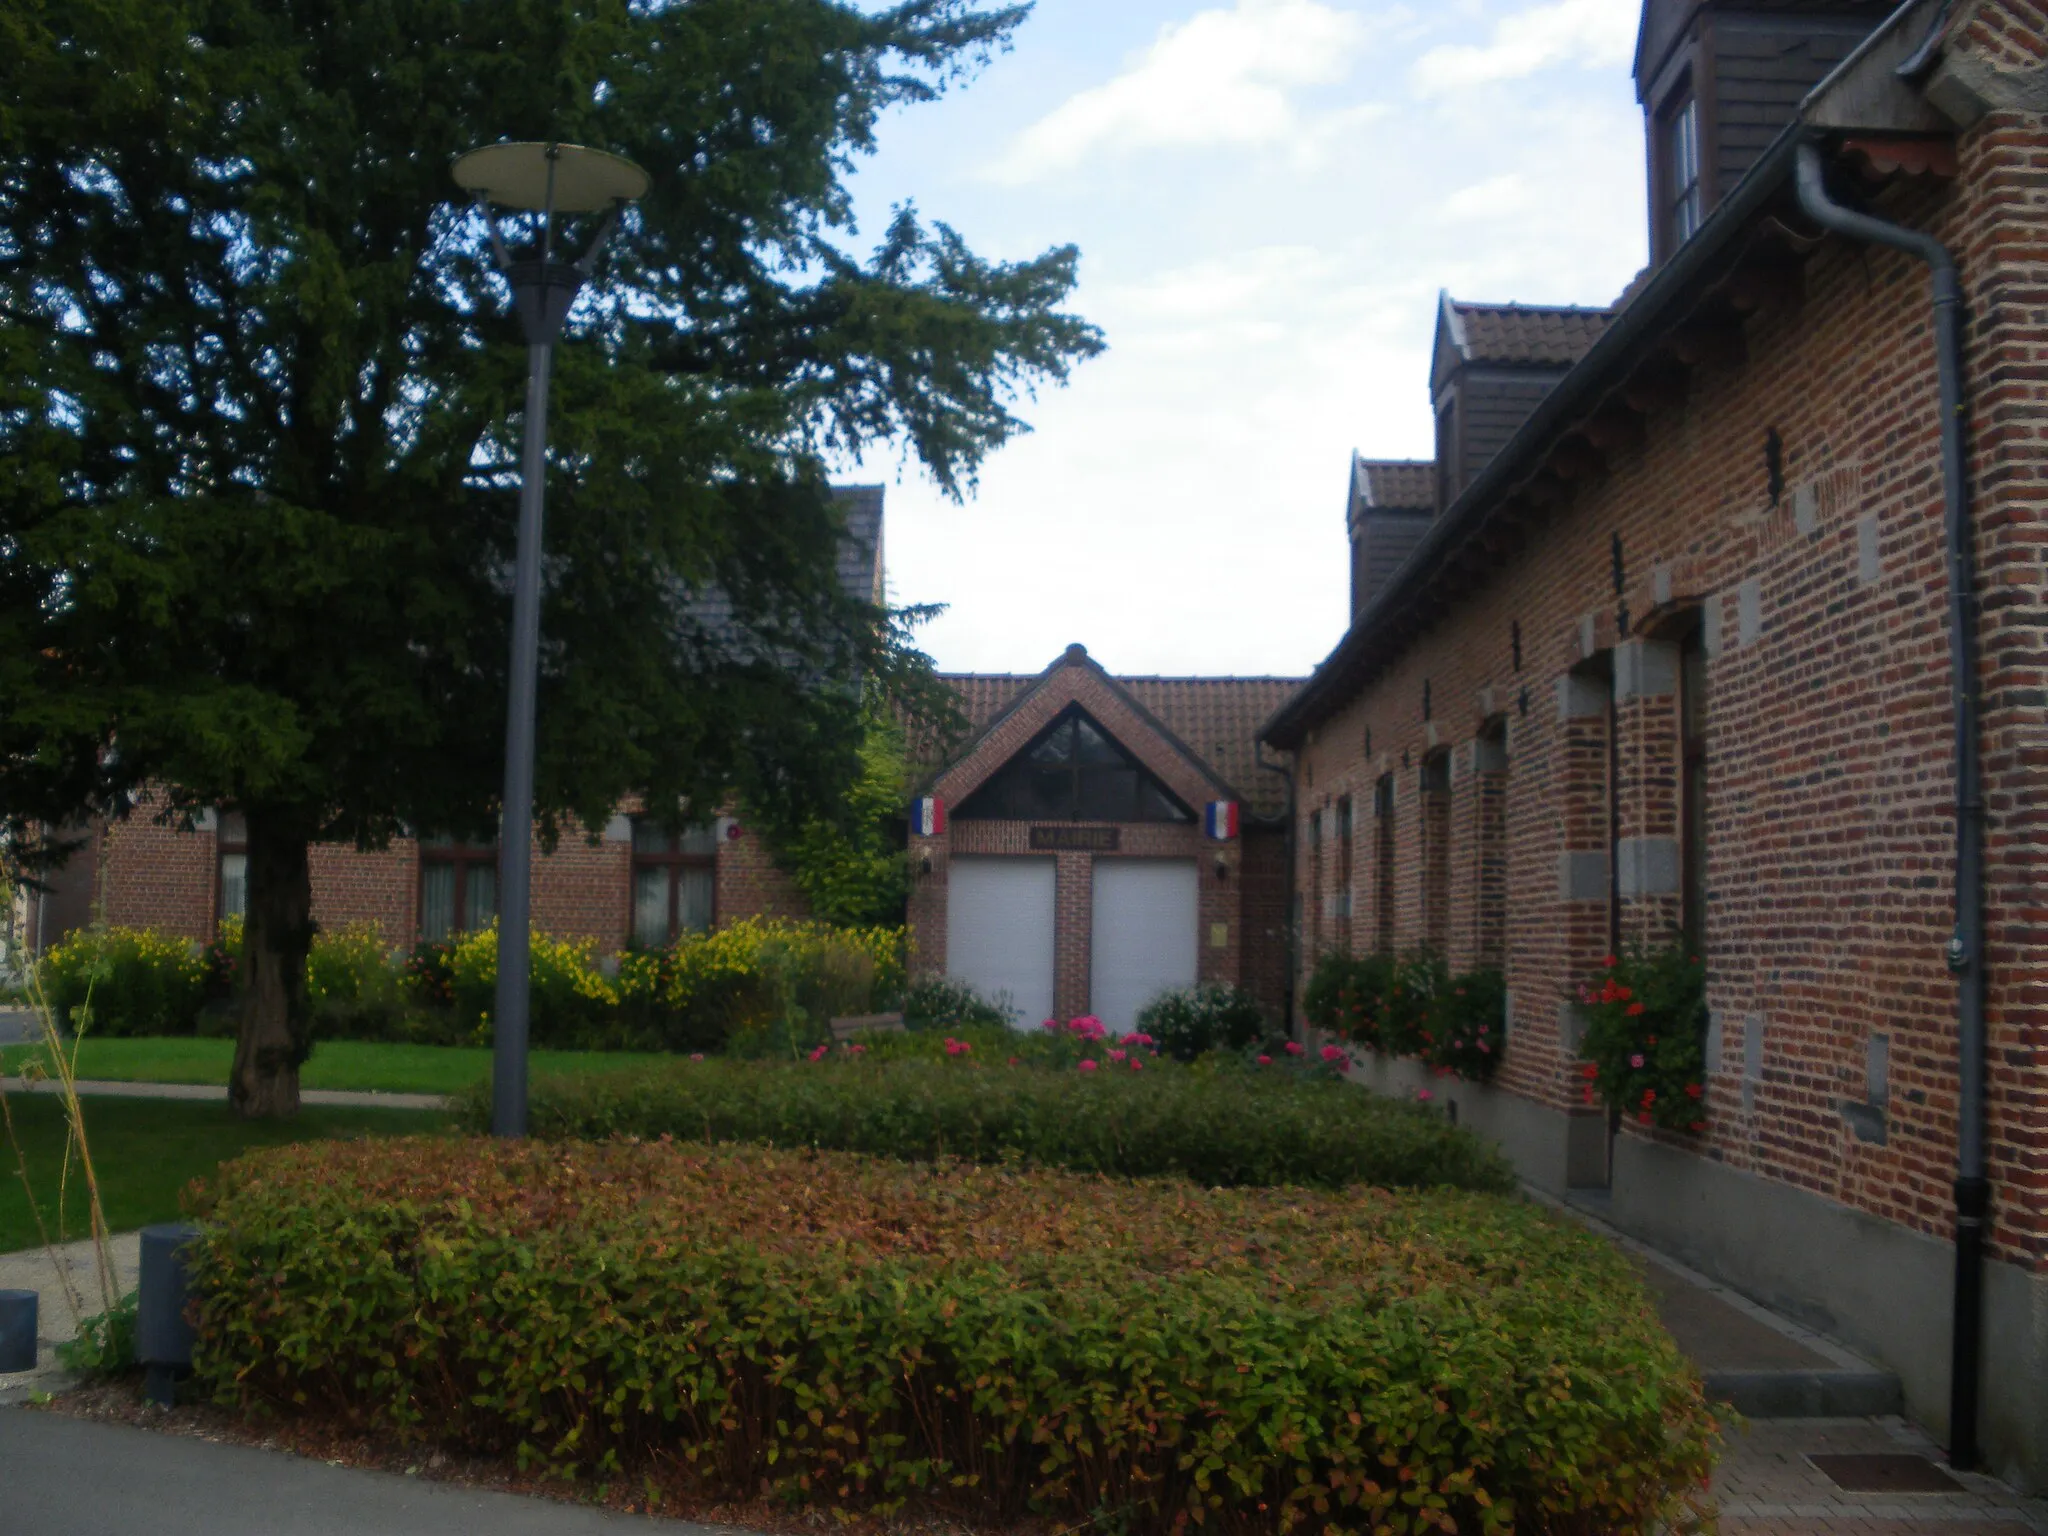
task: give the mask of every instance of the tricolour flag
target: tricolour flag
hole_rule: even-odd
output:
[[[1237,837],[1239,830],[1239,805],[1235,802],[1209,802],[1206,808],[1206,833],[1213,840],[1230,840]]]
[[[913,800],[910,822],[911,831],[916,835],[935,838],[945,832],[945,810],[943,801],[935,797],[926,797]]]

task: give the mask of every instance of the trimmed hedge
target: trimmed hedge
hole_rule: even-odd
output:
[[[1377,1184],[1389,1187],[1449,1186],[1506,1192],[1517,1187],[1511,1167],[1494,1146],[1418,1106],[1375,1097],[1343,1083],[1155,1065],[1147,1071],[1054,1072],[984,1063],[971,1055],[937,1061],[738,1063],[714,1059],[643,1070],[537,1080],[530,1091],[530,1128],[541,1138],[603,1140],[619,1135],[858,1152],[920,1160],[956,1157],[983,1164],[1007,1161],[1130,1177],[1181,1175],[1208,1186]],[[489,1126],[489,1087],[480,1085],[459,1102],[464,1124],[479,1133]]]
[[[991,1523],[1031,1516],[1149,1536],[1190,1530],[1641,1532],[1689,1509],[1709,1470],[1714,1425],[1695,1376],[1656,1321],[1627,1259],[1595,1237],[1523,1203],[1482,1196],[1234,1191],[800,1153],[639,1144],[578,1147],[424,1140],[279,1148],[224,1168],[191,1256],[201,1383],[230,1406],[325,1411],[372,1430],[679,1493],[889,1511],[912,1499]]]

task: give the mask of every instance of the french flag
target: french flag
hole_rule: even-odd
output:
[[[913,834],[926,837],[942,836],[945,829],[945,810],[943,801],[935,797],[925,797],[914,800],[911,807],[910,828]]]
[[[1235,839],[1239,832],[1239,805],[1235,802],[1208,802],[1206,809],[1206,830],[1209,837],[1214,840],[1225,841]]]

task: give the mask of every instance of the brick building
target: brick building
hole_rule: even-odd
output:
[[[967,745],[929,773],[926,795],[940,807],[927,831],[912,826],[910,921],[915,968],[967,981],[989,997],[1005,993],[1026,1028],[1046,1017],[1097,1014],[1114,1030],[1131,1029],[1137,1010],[1160,990],[1208,980],[1243,986],[1260,997],[1276,1020],[1287,1013],[1287,779],[1257,761],[1256,727],[1300,685],[1300,678],[1113,677],[1075,644],[1040,675],[949,675],[972,730]]]
[[[2048,10],[2034,0],[1759,6],[1649,0],[1635,69],[1650,145],[1653,266],[1607,312],[1441,303],[1432,380],[1440,456],[1428,466],[1357,463],[1349,512],[1356,588],[1348,633],[1262,734],[1294,755],[1304,951],[1441,947],[1455,966],[1502,964],[1510,990],[1508,1050],[1495,1086],[1454,1085],[1455,1113],[1503,1143],[1535,1186],[1596,1200],[1614,1224],[1839,1337],[1897,1373],[1912,1415],[1946,1433],[1957,1382],[1991,1468],[2048,1487],[2048,568]],[[1585,1107],[1575,1072],[1577,987],[1615,946],[1678,933],[1706,957],[1710,1018],[1705,1132],[1668,1136]],[[1960,784],[1949,600],[1972,582],[1949,558],[1944,516],[1959,510],[1979,596],[1957,634],[1974,634],[1984,812],[1984,944],[1949,957],[1972,882],[1959,856]],[[1965,309],[1960,412],[1943,410],[1928,265],[1832,218],[1831,202],[1934,237],[1956,257]],[[1990,1189],[1981,1348],[1952,1367],[1958,1260],[1979,1171]],[[1986,1088],[1970,1093],[1972,973],[1983,985]],[[1420,1068],[1380,1058],[1364,1074],[1387,1092],[1425,1086]],[[1945,494],[1944,420],[1955,422],[1967,502]]]

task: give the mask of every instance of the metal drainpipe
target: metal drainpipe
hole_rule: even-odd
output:
[[[1966,470],[1962,381],[1962,295],[1954,256],[1934,237],[1845,208],[1827,195],[1821,149],[1811,142],[1797,148],[1797,191],[1802,209],[1824,227],[1848,236],[1905,251],[1931,268],[1939,379],[1945,524],[1949,571],[1951,689],[1953,694],[1956,828],[1955,928],[1947,949],[1947,966],[1958,979],[1959,1050],[1958,1169],[1955,1182],[1956,1268],[1952,1331],[1950,1461],[1964,1471],[1978,1465],[1977,1435],[1981,1348],[1984,1241],[1990,1191],[1986,1170],[1984,1123],[1986,1040],[1982,847],[1984,815],[1978,741],[1977,597]]]
[[[1255,742],[1255,765],[1262,770],[1281,775],[1286,783],[1285,875],[1286,887],[1283,923],[1287,939],[1286,970],[1282,995],[1285,1031],[1291,1038],[1294,1033],[1294,998],[1298,961],[1296,923],[1294,918],[1296,867],[1296,829],[1297,811],[1294,767],[1265,761],[1264,742]]]

